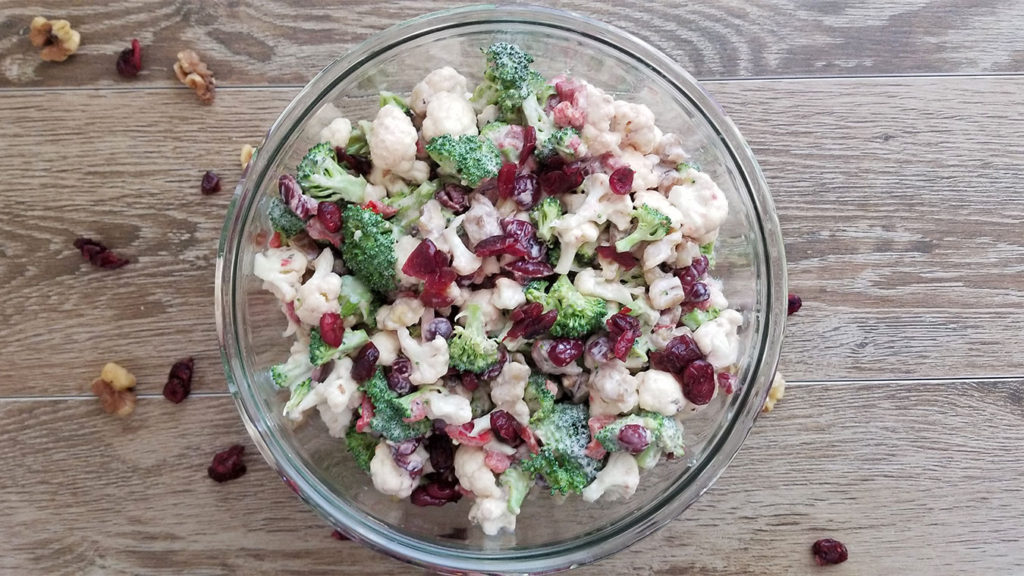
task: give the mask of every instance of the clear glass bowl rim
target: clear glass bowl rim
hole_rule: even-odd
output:
[[[630,33],[587,17],[551,8],[523,5],[479,5],[440,11],[414,18],[374,35],[326,67],[305,86],[273,124],[237,186],[228,211],[219,244],[215,286],[215,313],[222,357],[228,385],[246,428],[262,455],[308,505],[355,540],[404,561],[447,572],[500,573],[545,573],[586,564],[624,549],[674,519],[710,487],[738,451],[758,415],[776,369],[785,322],[787,285],[782,236],[767,185],[750,148],[720,107],[687,72],[664,54]],[[256,391],[244,366],[239,327],[243,321],[237,297],[237,255],[245,238],[244,225],[284,143],[340,80],[374,57],[416,37],[472,25],[509,23],[567,31],[601,43],[654,72],[691,102],[717,134],[730,156],[756,210],[757,239],[761,240],[764,270],[758,290],[764,309],[763,327],[751,366],[751,384],[743,388],[739,408],[711,450],[712,457],[696,463],[697,474],[692,484],[677,484],[638,513],[570,543],[500,552],[470,551],[443,547],[405,535],[361,514],[358,509],[337,498],[290,457],[288,449],[263,422]]]

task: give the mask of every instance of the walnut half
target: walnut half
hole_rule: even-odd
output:
[[[46,61],[61,62],[65,60],[78,49],[81,39],[80,33],[72,29],[70,23],[66,20],[50,20],[37,15],[30,24],[29,39],[34,46],[43,48],[40,54],[41,58]]]
[[[104,411],[121,416],[127,416],[133,412],[136,404],[136,396],[134,389],[136,382],[135,376],[119,365],[111,362],[104,366],[100,377],[92,382],[91,389],[94,394],[99,397]]]
[[[193,89],[202,103],[207,104],[214,102],[215,80],[213,74],[193,50],[183,50],[177,54],[177,62],[172,66],[179,81]]]

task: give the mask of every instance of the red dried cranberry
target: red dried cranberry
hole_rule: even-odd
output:
[[[419,244],[410,254],[402,267],[402,272],[409,276],[423,280],[435,275],[438,273],[439,269],[437,257],[438,250],[435,244],[429,239],[424,239]]]
[[[374,417],[374,407],[372,401],[368,395],[364,395],[362,399],[359,411],[359,417],[356,422],[355,427],[357,432],[365,432],[370,426],[371,421]]]
[[[394,444],[391,448],[392,458],[398,466],[407,472],[414,478],[418,477],[422,473],[423,463],[421,459],[412,457],[421,443],[419,439],[410,439]]]
[[[555,366],[560,367],[564,367],[574,362],[581,357],[584,351],[584,345],[582,341],[573,339],[562,338],[553,340],[548,350],[548,357]]]
[[[472,191],[469,188],[455,183],[448,183],[436,192],[435,197],[441,205],[447,208],[457,215],[463,213],[469,209],[468,194]]]
[[[373,342],[368,342],[359,350],[354,359],[350,374],[353,380],[361,383],[370,379],[375,373],[380,354],[378,349]]]
[[[206,171],[203,176],[201,182],[200,190],[203,195],[211,195],[221,191],[221,184],[219,176],[215,173],[211,171]]]
[[[509,315],[512,325],[504,338],[533,338],[545,333],[552,327],[557,319],[557,310],[543,311],[543,306],[539,303],[526,303],[517,308]]]
[[[536,147],[536,131],[534,127],[530,125],[524,126],[523,145],[520,154],[519,161],[520,167],[527,162]]]
[[[613,171],[609,178],[609,184],[612,192],[618,195],[626,195],[631,192],[634,174],[633,170],[627,166],[623,166]]]
[[[597,362],[601,363],[609,361],[615,357],[612,347],[612,343],[610,339],[606,334],[593,339],[586,345],[586,350],[587,355]]]
[[[208,474],[210,478],[220,483],[239,478],[246,473],[246,466],[242,460],[245,447],[241,445],[234,445],[229,448],[216,454],[213,459],[211,464],[208,468]]]
[[[499,234],[482,239],[474,248],[474,253],[478,256],[483,257],[494,256],[504,254],[517,243],[515,239],[505,234]]]
[[[706,284],[702,282],[697,282],[685,290],[685,302],[693,304],[703,302],[708,300],[710,296],[709,290]]]
[[[733,394],[736,388],[736,377],[732,374],[725,372],[723,372],[717,375],[718,386],[727,394]]]
[[[457,275],[452,268],[445,267],[440,269],[437,273],[427,278],[420,296],[420,300],[426,306],[434,308],[443,308],[451,305],[455,298],[449,292],[449,288],[457,278]]]
[[[464,372],[459,374],[459,378],[462,385],[465,389],[471,392],[475,391],[479,386],[479,381],[476,374],[469,372]]]
[[[138,39],[131,39],[131,48],[127,48],[120,52],[116,61],[116,69],[119,75],[123,77],[129,78],[137,76],[142,69],[141,54],[141,46]]]
[[[498,376],[506,363],[508,358],[507,349],[503,346],[499,346],[499,358],[495,363],[483,372],[479,374],[479,380],[492,380]]]
[[[306,220],[316,215],[318,205],[318,201],[304,194],[294,177],[289,174],[283,174],[279,179],[279,193],[284,203],[288,205],[289,209],[301,219]]]
[[[341,345],[345,329],[342,317],[337,313],[325,313],[320,318],[319,323],[320,337],[327,345],[333,348],[337,348]]]
[[[323,382],[333,369],[334,365],[334,360],[332,359],[324,364],[314,367],[311,374],[311,378],[315,383]]]
[[[510,414],[506,410],[494,410],[490,415],[490,422],[492,431],[497,438],[510,446],[515,447],[519,446],[522,442],[520,435],[521,424]]]
[[[402,397],[412,391],[413,385],[411,382],[410,377],[412,370],[412,363],[405,355],[399,355],[395,359],[386,374],[388,385],[391,390]]]
[[[339,531],[340,530],[335,529],[332,533],[331,536],[333,539],[341,541],[345,541],[350,540],[349,538]]]
[[[844,562],[848,559],[848,551],[845,545],[834,539],[827,538],[816,541],[812,546],[812,551],[815,557],[817,564],[821,566],[827,565],[838,564]]]
[[[550,196],[556,196],[567,192],[573,188],[569,177],[561,170],[553,170],[541,174],[539,180],[540,188],[543,193]]]
[[[663,350],[655,351],[650,354],[650,363],[654,369],[680,375],[691,362],[703,358],[703,354],[691,336],[686,334],[675,337],[668,342]]]
[[[505,235],[515,240],[515,244],[507,248],[503,253],[517,257],[523,257],[533,261],[539,260],[546,255],[546,247],[536,238],[536,230],[532,223],[525,220],[509,218],[501,222]]]
[[[430,463],[434,470],[440,473],[453,469],[454,463],[454,452],[455,450],[450,438],[442,432],[440,433],[435,433],[427,437],[425,441],[425,447],[429,455]]]
[[[440,482],[428,484],[419,486],[411,493],[410,500],[414,505],[423,507],[428,506],[442,506],[450,502],[456,502],[463,496],[458,490],[454,483],[446,482],[442,486]]]
[[[80,237],[74,240],[73,245],[93,265],[100,268],[109,269],[117,269],[129,263],[128,259],[120,256],[109,250],[106,246],[101,243],[88,238]]]
[[[528,210],[534,207],[540,199],[541,195],[539,183],[537,177],[531,173],[517,175],[514,182],[514,187],[513,198],[518,207],[523,210]]]
[[[172,367],[169,374],[168,379],[163,389],[163,396],[167,399],[176,404],[181,402],[190,394],[192,377],[194,366],[194,361],[192,357],[187,357],[176,362]]]
[[[697,276],[697,278],[703,277],[707,273],[709,266],[709,261],[706,255],[701,255],[694,259],[693,259],[689,266]]]
[[[424,341],[428,342],[433,340],[439,336],[445,340],[449,339],[453,332],[453,327],[451,323],[447,318],[442,317],[438,317],[431,320],[427,325],[423,331],[423,337]]]
[[[499,170],[497,178],[497,187],[499,198],[512,198],[515,192],[517,165],[510,163],[505,163]]]
[[[335,151],[338,163],[349,168],[352,171],[361,176],[367,176],[372,170],[372,163],[368,157],[364,156],[351,155],[347,153],[344,147],[335,147]]]
[[[650,433],[645,427],[639,424],[627,424],[620,429],[617,437],[619,442],[626,450],[632,454],[638,454],[646,449],[650,442]]]
[[[535,229],[531,222],[519,219],[508,218],[501,222],[502,228],[506,235],[518,241],[526,240],[535,236]]]
[[[316,217],[326,230],[331,233],[337,233],[341,228],[342,222],[341,215],[341,211],[338,205],[332,202],[322,202],[318,205]]]
[[[524,284],[533,279],[542,278],[553,275],[555,273],[550,264],[540,261],[518,260],[505,265],[505,269],[512,273],[513,279],[520,284]]]
[[[695,405],[704,405],[710,402],[715,392],[715,379],[713,366],[705,360],[695,360],[688,365],[682,374],[682,391],[685,398]]]
[[[639,262],[637,258],[628,252],[617,252],[613,246],[598,246],[595,250],[596,254],[601,258],[612,260],[624,269],[631,269],[637,266]]]
[[[802,306],[802,300],[797,294],[790,293],[788,296],[788,308],[787,315],[791,315],[794,314],[800,310]]]
[[[606,320],[606,326],[612,338],[612,351],[615,357],[623,361],[625,361],[637,338],[641,335],[640,326],[638,319],[620,311]]]

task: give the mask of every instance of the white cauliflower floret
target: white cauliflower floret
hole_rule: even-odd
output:
[[[319,142],[329,142],[332,146],[339,147],[345,147],[350,139],[351,133],[351,122],[344,117],[334,118],[334,120],[320,131],[319,138]]]
[[[399,297],[392,304],[380,306],[376,314],[376,324],[378,328],[386,330],[397,330],[401,328],[410,326],[418,322],[423,314],[425,309],[421,301],[415,297]]]
[[[372,128],[367,138],[371,158],[376,169],[391,173],[418,183],[424,181],[429,175],[429,165],[425,174],[421,165],[425,163],[416,159],[418,133],[410,118],[397,105],[389,104],[380,109],[372,124]]]
[[[679,336],[686,335],[692,336],[690,329],[684,325],[676,326],[669,324],[665,324],[652,331],[648,341],[653,349],[658,350],[664,349],[669,341]],[[663,323],[659,319],[659,324]]]
[[[686,402],[679,382],[673,374],[658,370],[653,369],[637,374],[638,386],[638,404],[641,409],[656,412],[666,416],[673,416],[681,410]]]
[[[700,245],[689,240],[684,239],[684,241],[676,246],[675,267],[682,268],[690,265],[692,261],[701,255],[700,250]]]
[[[414,287],[419,285],[421,281],[402,272],[402,268],[413,251],[419,246],[420,240],[408,235],[401,235],[397,240],[395,245],[396,265],[395,263],[396,279],[400,287]]]
[[[299,287],[294,303],[295,313],[304,324],[311,325],[317,325],[322,315],[326,313],[338,313],[340,309],[339,297],[342,283],[341,277],[333,272],[334,258],[332,251],[326,247],[314,262],[314,274],[304,283]]]
[[[502,409],[508,412],[522,424],[527,424],[529,420],[529,408],[523,399],[531,370],[528,365],[518,362],[507,362],[498,375],[492,382],[490,396],[497,409]]]
[[[558,261],[554,267],[554,271],[559,274],[565,274],[569,272],[573,263],[575,254],[583,244],[596,241],[600,233],[598,226],[575,213],[571,213],[560,218],[553,223],[553,229],[560,242],[560,252]]]
[[[255,275],[264,281],[263,288],[271,292],[283,303],[291,302],[295,299],[308,263],[306,256],[300,251],[292,247],[270,248],[255,255],[253,269]]]
[[[427,107],[426,116],[423,121],[421,131],[423,139],[428,142],[439,135],[448,134],[455,136],[468,135],[478,135],[478,130],[476,113],[471,105],[461,93],[443,92],[434,94]]]
[[[668,309],[681,303],[685,300],[686,294],[681,282],[677,276],[670,274],[664,274],[649,285],[648,290],[648,296],[652,306],[657,310],[663,310]]]
[[[385,330],[376,330],[370,338],[370,340],[376,347],[379,353],[378,363],[384,366],[391,366],[396,358],[400,350],[400,345],[396,332]]]
[[[472,421],[472,411],[470,400],[458,394],[451,393],[442,387],[424,393],[423,400],[426,416],[431,419],[440,419],[451,425],[461,425]]]
[[[729,305],[728,301],[723,294],[721,281],[713,278],[705,278],[703,281],[708,288],[709,296],[708,301],[709,307],[716,308],[720,310],[725,310]]]
[[[667,197],[655,191],[649,190],[644,190],[636,193],[633,198],[634,206],[638,207],[645,204],[667,216],[670,220],[672,229],[677,229],[682,225],[683,217],[680,211],[674,207]]]
[[[603,496],[609,501],[620,499],[627,499],[634,494],[639,484],[639,468],[634,457],[625,452],[614,452],[609,457],[607,464],[597,475],[593,482],[584,488],[582,495],[583,500],[587,502],[594,502]]]
[[[412,362],[412,371],[410,375],[410,381],[417,386],[430,385],[435,383],[443,377],[448,371],[449,353],[447,342],[440,336],[435,337],[432,341],[423,343],[412,337],[407,328],[403,327],[396,331],[402,352]]]
[[[397,174],[374,165],[369,174],[365,176],[370,185],[374,186],[375,190],[380,189],[385,190],[385,197],[390,196],[399,196],[406,193],[409,187],[405,179]],[[417,177],[429,174],[429,166],[424,162],[417,161],[408,180],[413,181],[413,176]]]
[[[391,448],[382,440],[376,447],[374,456],[370,463],[370,473],[373,485],[377,491],[387,495],[391,495],[404,500],[409,497],[418,483],[417,479],[412,478],[409,472],[398,466],[392,456]]]
[[[504,495],[496,498],[476,498],[467,516],[472,523],[480,525],[484,533],[490,536],[497,535],[503,528],[510,532],[514,532],[516,524],[516,515],[508,510],[508,497]]]
[[[672,188],[669,193],[669,199],[683,216],[682,231],[685,236],[692,238],[701,244],[713,241],[717,236],[719,228],[728,215],[728,203],[726,197],[710,177],[703,173],[690,169],[683,174],[687,181]]]
[[[364,192],[364,202],[375,201],[381,202],[386,198],[388,193],[386,187],[372,183],[368,183]]]
[[[607,406],[602,406],[602,412],[607,414],[603,408],[615,408],[615,414],[630,412],[636,406],[638,401],[637,380],[629,371],[623,362],[613,362],[602,363],[592,371],[588,384],[591,393],[592,409],[595,396]]]
[[[508,278],[500,277],[495,282],[495,286],[493,294],[493,302],[496,307],[503,310],[513,310],[526,302],[523,286],[513,280]]]
[[[480,313],[483,320],[485,331],[491,333],[501,328],[505,320],[502,311],[493,304],[493,289],[473,289],[465,300],[461,307],[463,309],[471,304],[477,304],[480,309]],[[455,320],[464,326],[465,323],[465,316],[461,315]]]
[[[319,401],[317,406],[321,416],[328,429],[330,436],[339,438],[344,437],[353,416],[353,410],[362,402],[363,394],[359,389],[359,384],[351,378],[352,359],[345,357],[335,361],[333,368],[321,383],[317,384],[315,390]]]
[[[656,241],[648,243],[643,252],[642,257],[642,264],[645,271],[658,267],[660,264],[674,260],[676,257],[676,246],[683,241],[682,231],[677,231],[671,233]]]
[[[462,224],[464,216],[459,216],[452,220],[449,226],[443,231],[443,236],[452,256],[452,267],[459,275],[469,275],[475,273],[482,265],[483,259],[467,248],[458,233],[459,226]]]
[[[477,116],[477,127],[482,130],[484,126],[497,120],[500,114],[500,109],[495,105],[491,104],[484,107],[482,111]]]
[[[419,230],[421,239],[429,239],[436,245],[439,250],[446,252],[450,251],[448,242],[444,234],[447,224],[442,205],[436,199],[431,199],[422,206],[420,217],[416,224]]]
[[[653,113],[645,104],[636,104],[620,100],[614,102],[614,116],[611,123],[611,128],[622,135],[620,146],[624,147],[629,146],[643,154],[651,154],[663,135],[661,131],[655,124],[655,118]]]
[[[653,189],[657,187],[661,176],[655,172],[655,168],[658,164],[659,158],[653,155],[645,155],[635,150],[625,148],[619,158],[634,171],[631,191],[636,192]]]
[[[462,487],[471,492],[478,498],[502,498],[502,492],[496,482],[495,476],[485,463],[485,452],[482,448],[465,445],[461,445],[456,449],[454,460],[455,473]]]
[[[423,117],[427,112],[429,104],[435,94],[447,92],[461,95],[467,93],[467,82],[465,78],[449,65],[431,72],[413,88],[409,102],[410,107],[417,116]]]
[[[608,301],[613,301],[628,306],[633,302],[633,296],[628,287],[616,281],[609,280],[599,277],[594,269],[588,268],[577,273],[574,282],[575,287],[582,295],[598,297]]]
[[[464,215],[462,224],[471,248],[483,239],[503,233],[499,220],[499,214],[488,198],[482,194],[471,194],[469,210]]]
[[[683,147],[682,140],[679,136],[673,133],[665,133],[658,142],[654,151],[664,162],[674,166],[686,161],[689,157]]]
[[[739,343],[738,328],[742,323],[742,315],[734,309],[722,310],[717,318],[704,323],[695,331],[693,336],[695,341],[709,363],[719,370],[724,369],[736,362],[739,351]]]
[[[581,131],[581,136],[592,156],[598,156],[607,152],[618,153],[621,134],[611,129],[611,123],[615,114],[614,99],[602,90],[584,81],[587,106],[585,123]]]
[[[612,192],[609,182],[609,177],[605,174],[593,174],[586,177],[582,185],[583,192],[585,199],[574,212],[581,218],[600,224],[610,221],[620,230],[628,230],[632,225],[632,216],[633,204],[630,195],[619,195]]]

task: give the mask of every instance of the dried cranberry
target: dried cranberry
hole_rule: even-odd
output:
[[[816,541],[812,546],[812,551],[815,557],[817,564],[821,566],[842,563],[848,559],[848,551],[845,545],[834,539],[827,538]]]
[[[463,496],[454,483],[446,482],[443,484],[439,482],[418,486],[410,495],[410,500],[414,505],[423,507],[428,506],[442,506],[450,502],[456,502]]]
[[[315,383],[323,382],[333,369],[334,365],[334,360],[332,359],[324,364],[314,367],[311,374],[311,378]]]
[[[628,451],[632,454],[638,454],[646,449],[650,442],[650,432],[643,426],[639,424],[627,424],[620,429],[617,438],[620,444]]]
[[[221,191],[221,184],[219,176],[215,173],[211,171],[206,171],[203,176],[201,182],[200,190],[203,195],[211,195]]]
[[[736,377],[732,374],[725,372],[723,372],[717,375],[718,386],[727,394],[733,394],[736,388]]]
[[[117,269],[129,263],[128,259],[120,256],[109,250],[106,246],[101,243],[88,238],[80,237],[73,241],[74,247],[93,265],[100,268],[109,269]]]
[[[376,371],[376,366],[380,356],[379,350],[373,342],[368,342],[359,350],[354,359],[350,374],[353,380],[361,383],[370,379]]]
[[[325,313],[320,318],[319,323],[320,337],[327,345],[336,348],[341,345],[345,329],[342,317],[337,313]]]
[[[606,326],[612,338],[612,351],[615,357],[623,361],[625,361],[637,338],[641,335],[639,320],[621,311],[609,317],[606,321]]]
[[[520,167],[527,162],[536,147],[536,131],[534,127],[530,125],[524,126],[523,145],[520,154],[519,161]]]
[[[331,537],[336,540],[343,541],[351,540],[337,529],[336,529],[331,533]]]
[[[550,196],[556,196],[567,192],[573,188],[570,178],[561,170],[552,170],[541,174],[539,180],[540,188],[543,193]]]
[[[535,229],[531,222],[519,219],[509,218],[501,221],[502,229],[506,235],[518,241],[522,241],[531,238],[535,236]]]
[[[440,269],[437,273],[427,278],[420,296],[420,300],[426,306],[434,308],[443,308],[449,306],[453,303],[454,298],[449,292],[449,288],[457,278],[457,275],[452,268],[445,267]]]
[[[372,161],[367,157],[348,154],[344,147],[335,147],[335,151],[338,163],[347,167],[358,175],[365,176],[369,174],[372,170]]]
[[[454,465],[454,452],[455,450],[450,438],[445,433],[436,433],[427,437],[425,443],[425,447],[428,453],[431,465],[435,471],[442,473],[452,469]]]
[[[515,240],[515,244],[507,248],[503,253],[514,256],[526,258],[532,261],[541,260],[546,254],[546,247],[536,238],[536,230],[532,223],[525,220],[509,218],[501,222],[505,235]]]
[[[542,278],[553,275],[555,273],[550,264],[540,261],[518,260],[505,265],[505,269],[512,273],[514,280],[520,284],[524,284],[533,279]]]
[[[172,367],[169,374],[168,379],[163,389],[163,396],[167,399],[176,404],[181,402],[190,394],[191,388],[191,383],[194,366],[194,361],[192,357],[187,357],[176,362]]]
[[[504,234],[499,234],[485,238],[478,242],[474,248],[474,252],[477,256],[484,257],[494,256],[508,253],[509,250],[517,244],[516,239]]]
[[[507,349],[503,346],[499,346],[499,357],[497,361],[483,372],[479,374],[479,380],[491,380],[495,378],[499,375],[508,359]]]
[[[802,306],[802,300],[797,294],[790,293],[788,296],[788,308],[787,315],[791,315],[794,314],[800,310]]]
[[[479,386],[479,380],[476,375],[471,372],[463,372],[459,374],[460,384],[467,390],[471,392],[475,391]]]
[[[506,410],[494,410],[490,415],[490,422],[492,431],[497,438],[510,446],[515,447],[519,446],[522,442],[520,435],[521,424],[510,414]]]
[[[626,195],[631,192],[634,174],[633,170],[627,166],[623,166],[613,171],[609,178],[609,184],[612,192],[618,195]]]
[[[610,339],[607,335],[602,335],[591,340],[586,347],[586,353],[595,361],[601,363],[609,361],[615,357],[612,347],[612,343]]]
[[[319,221],[328,232],[335,233],[339,231],[342,224],[341,211],[338,205],[332,202],[321,202],[318,206],[316,216]]]
[[[435,197],[441,205],[447,208],[457,215],[469,210],[468,194],[472,191],[467,187],[452,183],[448,183],[436,192]]]
[[[399,396],[403,396],[412,391],[413,386],[411,382],[410,377],[412,370],[412,363],[405,355],[400,355],[395,358],[386,374],[389,388]]]
[[[690,303],[700,303],[708,300],[710,296],[709,290],[706,284],[702,282],[697,282],[685,290],[685,302]]]
[[[138,39],[131,39],[131,48],[127,48],[120,52],[116,61],[116,69],[119,75],[123,77],[129,78],[137,76],[142,69],[141,54],[141,46]]]
[[[676,337],[668,342],[663,350],[655,351],[650,354],[650,362],[652,367],[658,370],[680,375],[690,363],[703,358],[703,354],[691,336],[685,334]]]
[[[504,338],[534,338],[547,332],[554,324],[557,319],[557,310],[543,311],[543,305],[534,302],[521,305],[509,315],[512,325]]]
[[[210,478],[220,483],[239,478],[246,473],[246,466],[242,460],[245,447],[241,445],[234,445],[229,448],[215,455],[211,464],[208,468],[208,474]]]
[[[628,252],[617,252],[613,246],[598,246],[595,250],[596,254],[601,258],[612,260],[624,269],[631,269],[637,266],[639,262],[637,258]]]
[[[423,463],[421,459],[412,457],[421,443],[419,439],[410,439],[394,444],[391,448],[392,458],[398,466],[407,472],[413,477],[417,477],[422,473]]]
[[[581,357],[584,351],[584,346],[582,341],[573,339],[562,338],[553,340],[548,350],[548,357],[555,366],[560,367],[564,367],[574,362]]]
[[[437,255],[439,251],[434,243],[429,239],[424,239],[419,244],[410,254],[402,267],[402,272],[407,275],[418,279],[425,280],[432,276],[436,275],[439,271]]]
[[[512,198],[515,192],[517,165],[510,163],[505,163],[499,170],[497,178],[497,190],[500,198]]]
[[[707,273],[709,266],[709,261],[706,255],[701,255],[694,259],[693,259],[689,266],[697,276],[697,278],[703,277]]]
[[[437,317],[428,322],[423,332],[423,339],[428,342],[433,340],[439,336],[445,340],[449,339],[453,332],[453,327],[451,323],[447,318],[441,317]]]
[[[715,392],[715,382],[713,365],[704,360],[695,360],[688,365],[682,374],[682,391],[685,398],[692,403],[698,405],[704,405],[710,402]]]
[[[284,203],[288,205],[289,209],[301,219],[306,220],[312,217],[316,214],[318,206],[318,201],[304,194],[294,177],[289,174],[283,174],[279,179],[279,193]]]
[[[534,207],[540,199],[541,195],[540,187],[537,177],[531,173],[517,175],[514,182],[514,187],[513,198],[519,208],[523,210],[528,210]]]

